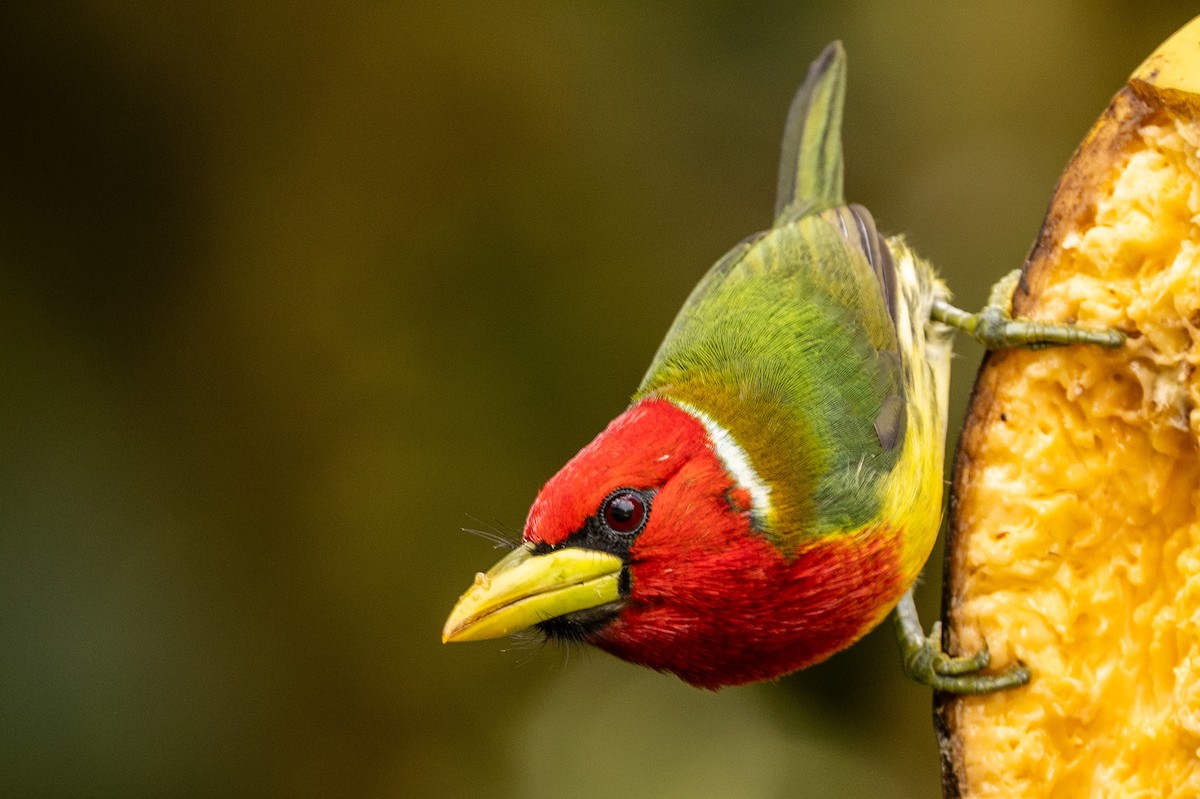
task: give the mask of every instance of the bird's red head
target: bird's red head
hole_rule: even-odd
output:
[[[622,559],[617,600],[543,621],[538,625],[549,637],[584,640],[627,660],[672,673],[697,686],[712,688],[777,677],[821,659],[854,641],[869,623],[855,608],[868,603],[875,621],[880,576],[893,568],[893,539],[881,535],[853,542],[854,576],[845,579],[846,548],[815,545],[786,555],[759,526],[751,507],[751,491],[735,482],[701,419],[665,400],[651,398],[636,403],[561,469],[541,490],[528,516],[523,538],[536,554],[574,548],[606,552]],[[865,590],[872,592],[867,603],[855,603]]]

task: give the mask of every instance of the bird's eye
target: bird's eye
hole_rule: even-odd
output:
[[[601,505],[600,516],[605,525],[616,533],[629,534],[639,532],[646,522],[648,514],[647,504],[643,495],[633,489],[619,489],[608,496]]]

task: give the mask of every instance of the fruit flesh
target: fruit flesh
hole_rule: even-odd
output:
[[[989,358],[976,389],[956,473],[947,609],[952,649],[970,654],[986,643],[999,667],[1020,659],[1033,669],[1033,683],[1016,691],[950,701],[943,705],[948,792],[974,797],[1193,796],[1200,794],[1200,631],[1200,374],[1200,164],[1200,124],[1126,88],[1085,143],[1064,177],[1025,275],[1030,294],[1015,298],[1019,316],[1125,330],[1131,339],[1117,352],[1087,346],[997,353]]]

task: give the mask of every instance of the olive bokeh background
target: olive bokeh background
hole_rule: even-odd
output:
[[[512,642],[441,646],[440,626],[455,597],[499,553],[460,527],[517,531],[540,483],[620,411],[690,286],[728,246],[770,223],[779,137],[791,94],[826,41],[844,39],[851,69],[846,119],[847,193],[938,264],[966,308],[980,305],[992,280],[1021,263],[1062,165],[1125,76],[1190,14],[1167,2],[872,3],[718,3],[692,3],[4,4],[0,11],[0,779],[5,795],[934,797],[939,782],[928,691],[905,683],[889,628],[820,666],[777,683],[708,694],[591,651]],[[960,342],[953,427],[959,424],[980,348]],[[931,621],[941,577],[931,568],[920,599]]]

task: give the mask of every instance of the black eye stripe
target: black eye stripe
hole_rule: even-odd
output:
[[[629,488],[620,488],[610,493],[600,504],[595,514],[586,518],[581,526],[556,544],[538,543],[533,545],[534,554],[544,554],[566,547],[581,547],[610,553],[629,563],[630,549],[649,521],[655,491]],[[612,526],[612,519],[605,519],[612,499],[624,496],[631,501],[628,507],[622,503],[620,516],[627,509],[631,515],[629,521],[637,520],[637,524],[629,527],[627,532],[622,531],[629,522],[617,521],[617,528]],[[635,518],[640,507],[640,518]]]

